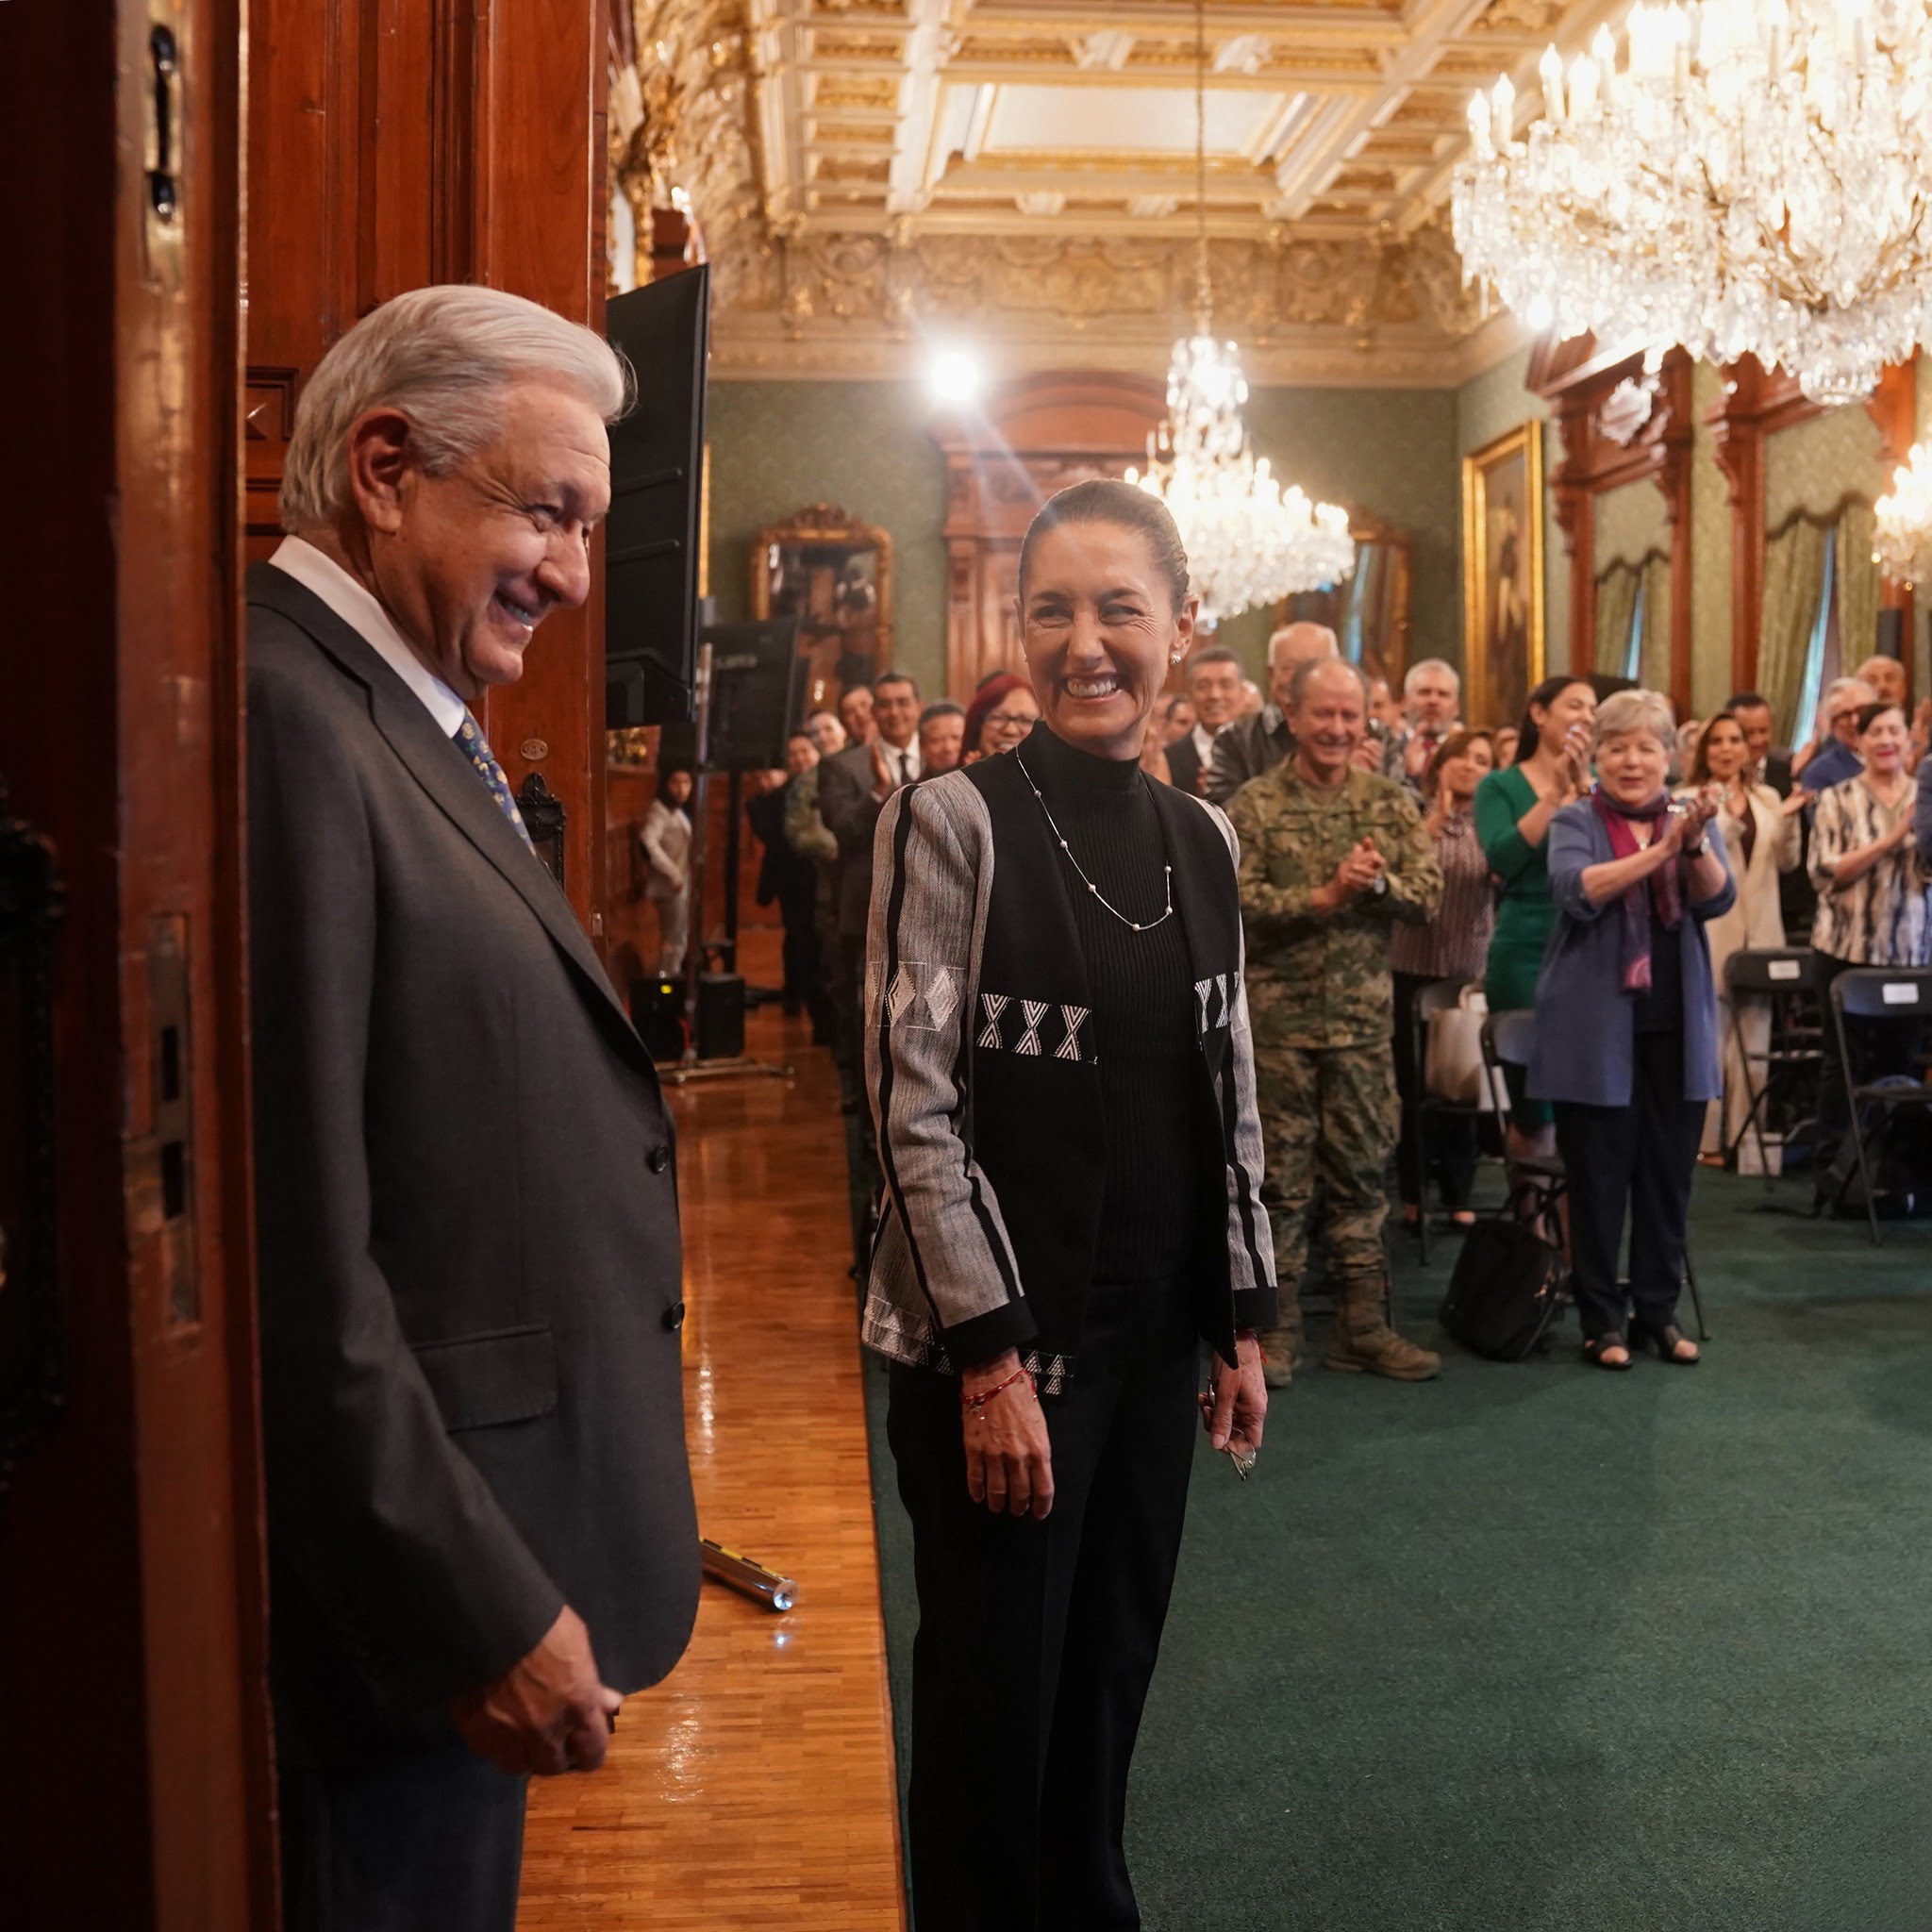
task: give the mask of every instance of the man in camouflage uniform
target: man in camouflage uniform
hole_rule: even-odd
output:
[[[1241,845],[1240,886],[1247,944],[1246,983],[1282,1313],[1281,1324],[1262,1338],[1264,1374],[1271,1386],[1286,1387],[1303,1349],[1298,1291],[1307,1257],[1309,1212],[1319,1180],[1339,1306],[1325,1364],[1337,1370],[1420,1381],[1439,1373],[1440,1357],[1395,1334],[1385,1316],[1385,1174],[1399,1120],[1391,1054],[1392,1009],[1387,945],[1391,920],[1429,921],[1439,910],[1443,884],[1416,806],[1399,783],[1351,764],[1367,728],[1369,691],[1361,672],[1343,660],[1324,658],[1298,667],[1291,688],[1289,721],[1297,750],[1289,760],[1238,791],[1227,808]]]

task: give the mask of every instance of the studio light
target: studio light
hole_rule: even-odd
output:
[[[928,358],[925,374],[926,387],[934,400],[949,407],[967,407],[977,401],[985,387],[985,372],[979,358],[970,349],[957,345],[936,347]]]

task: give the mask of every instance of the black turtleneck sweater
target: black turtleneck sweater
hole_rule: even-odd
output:
[[[1093,1005],[1093,1033],[1107,1141],[1106,1182],[1093,1279],[1118,1283],[1167,1278],[1180,1272],[1198,1248],[1191,1125],[1196,1055],[1190,955],[1178,910],[1163,921],[1168,857],[1149,779],[1136,761],[1096,758],[1074,749],[1040,724],[1018,754],[1069,848],[1060,857]],[[1105,897],[1141,931],[1115,917],[1081,881],[1082,871]]]

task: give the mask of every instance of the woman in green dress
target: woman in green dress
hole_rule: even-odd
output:
[[[1544,680],[1530,693],[1513,765],[1484,776],[1476,791],[1474,808],[1477,837],[1502,891],[1487,963],[1485,992],[1491,1014],[1533,1008],[1538,977],[1554,916],[1546,866],[1545,834],[1556,812],[1589,791],[1591,733],[1596,706],[1596,693],[1588,679],[1560,675]],[[1510,1100],[1507,1145],[1512,1159],[1549,1155],[1554,1151],[1551,1108],[1524,1093],[1524,1068],[1505,1064]]]

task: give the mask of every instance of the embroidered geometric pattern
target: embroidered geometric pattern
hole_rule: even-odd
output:
[[[1044,1357],[1038,1349],[1028,1351],[1023,1357],[1023,1365],[1035,1381],[1037,1394],[1044,1396],[1060,1394],[1072,1374],[1072,1358],[1064,1354],[1055,1354]]]
[[[534,852],[534,846],[509,788],[505,772],[495,758],[474,717],[466,709],[462,722],[455,735],[456,741],[482,778],[492,798],[515,828],[525,844]]]
[[[953,968],[908,961],[899,964],[884,1002],[891,1024],[929,1030],[942,1030],[958,1005],[958,977]]]
[[[1009,995],[980,992],[981,1025],[974,1041],[981,1050],[999,1050],[1076,1063],[1091,1063],[1094,1057],[1085,1031],[1092,1009],[1071,1004],[1016,1000]],[[1008,1021],[1009,1011],[1018,1027]]]
[[[1013,1049],[1017,1054],[1040,1056],[1041,1049],[1039,1028],[1050,1010],[1048,1003],[1022,1000],[1021,1005],[1024,1023],[1024,1029]]]
[[[1081,1027],[1090,1015],[1090,1009],[1063,1004],[1059,1008],[1065,1032],[1061,1043],[1055,1051],[1055,1058],[1077,1062],[1082,1058],[1079,1036]]]
[[[1212,1027],[1226,1027],[1230,1025],[1234,1006],[1240,992],[1240,975],[1234,975],[1232,996],[1230,992],[1230,974],[1221,974],[1193,983],[1198,1004],[1198,1028],[1203,1035]]]
[[[984,1024],[975,1043],[982,1048],[998,1049],[1002,1047],[1001,1019],[1009,1003],[1009,996],[1000,994],[981,993],[981,1004]]]

